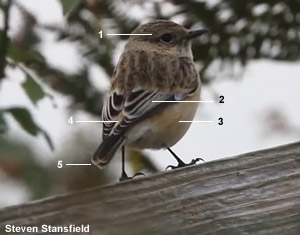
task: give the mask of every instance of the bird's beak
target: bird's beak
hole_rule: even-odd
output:
[[[189,31],[188,35],[186,36],[186,40],[187,39],[189,40],[194,38],[200,36],[205,33],[209,31],[205,29],[201,29],[199,30],[195,30]]]

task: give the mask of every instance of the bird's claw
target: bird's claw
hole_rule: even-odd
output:
[[[168,165],[165,170],[168,170],[169,168],[174,169],[176,168],[176,166],[170,165]]]
[[[196,159],[192,159],[192,161],[188,164],[186,165],[194,165],[199,161],[205,162],[204,161],[204,159],[202,158],[194,158]]]
[[[177,166],[172,165],[168,165],[166,168],[167,171],[170,167],[173,171],[173,169],[181,168],[182,167],[195,165],[198,161],[203,161],[203,162],[205,161],[201,158],[195,158],[194,160],[193,158],[191,162],[186,164],[187,163],[182,163],[177,165]]]

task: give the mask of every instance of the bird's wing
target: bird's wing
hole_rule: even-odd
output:
[[[143,119],[160,108],[166,105],[171,105],[170,103],[158,102],[152,102],[155,101],[178,101],[182,100],[188,96],[192,95],[197,88],[198,84],[199,83],[195,83],[195,86],[191,88],[184,92],[172,93],[152,91],[153,92],[146,91],[141,89],[133,92],[127,97],[122,96],[124,95],[119,95],[115,92],[112,92],[107,99],[103,109],[102,117],[104,122],[103,125],[103,139],[109,136],[114,135],[119,135],[123,134],[126,130],[139,121]]]
[[[140,90],[131,93],[126,99],[123,95],[118,95],[114,92],[108,97],[104,107],[102,115],[103,121],[110,121],[103,123],[103,138],[104,140],[107,136],[123,134],[127,129],[138,121],[145,117],[149,112],[154,110],[158,106],[162,103],[153,102],[151,101],[167,100],[171,100],[175,96],[172,94],[151,92]],[[116,122],[110,122],[114,120]]]

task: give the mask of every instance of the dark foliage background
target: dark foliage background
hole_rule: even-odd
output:
[[[295,61],[300,59],[300,1],[292,0],[281,1],[277,0],[246,0],[202,1],[187,0],[183,1],[150,1],[136,0],[129,1],[111,0],[61,0],[62,8],[67,22],[66,26],[48,25],[41,24],[19,1],[7,0],[0,0],[0,10],[3,16],[4,27],[0,31],[0,93],[2,80],[8,79],[6,72],[11,68],[18,68],[26,75],[26,79],[21,85],[34,105],[46,97],[53,99],[52,95],[44,90],[45,85],[71,99],[70,111],[82,110],[99,118],[104,95],[92,85],[88,77],[88,64],[93,63],[99,64],[110,77],[114,66],[113,57],[117,44],[127,39],[122,36],[110,38],[105,37],[100,39],[97,33],[101,30],[105,32],[129,33],[140,23],[135,16],[128,13],[132,7],[137,6],[148,11],[144,20],[157,19],[174,19],[179,17],[186,27],[202,27],[208,29],[210,33],[194,44],[193,51],[204,85],[209,86],[216,77],[218,71],[209,72],[209,68],[214,64],[218,65],[219,70],[231,68],[238,63],[242,68],[250,60],[264,58],[283,61]],[[109,171],[101,172],[96,169],[82,168],[76,172],[69,170],[61,171],[57,169],[57,159],[47,165],[41,164],[27,146],[17,141],[5,137],[10,129],[7,116],[12,116],[29,135],[36,136],[40,135],[44,137],[51,149],[55,149],[49,135],[36,123],[33,115],[24,107],[15,106],[6,108],[0,107],[0,169],[13,179],[23,181],[30,189],[33,198],[38,198],[64,191],[72,191],[94,186],[110,181],[112,176]],[[51,32],[55,32],[57,41],[77,43],[82,61],[82,69],[75,74],[70,75],[65,71],[50,66],[36,46],[42,39],[36,32],[36,28]],[[24,27],[20,28],[16,36],[12,38],[8,35],[10,15],[10,9],[14,4],[22,13]],[[157,171],[157,167],[142,153],[131,152],[129,160],[135,170],[147,169],[153,172]],[[85,137],[75,136],[77,146],[89,144]],[[89,156],[83,156],[79,153],[73,159],[89,161]]]

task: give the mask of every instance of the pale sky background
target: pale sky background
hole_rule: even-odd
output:
[[[186,135],[173,149],[186,163],[197,157],[201,157],[208,161],[243,153],[299,141],[300,137],[300,111],[299,107],[300,93],[300,63],[277,62],[266,60],[257,60],[249,63],[245,69],[242,79],[223,79],[222,73],[211,86],[203,89],[201,100],[212,100],[215,94],[225,95],[225,104],[209,103],[200,104],[195,120],[213,120],[215,123],[194,123]],[[68,125],[70,115],[67,110],[69,99],[55,92],[56,109],[50,99],[46,98],[39,102],[37,108],[33,106],[23,91],[20,85],[24,78],[21,72],[16,70],[8,70],[8,78],[3,81],[0,94],[0,107],[24,106],[30,109],[35,119],[50,135],[58,151],[65,146],[66,139],[71,133],[83,128],[87,133],[92,132],[100,140],[100,124],[84,124]],[[40,47],[48,62],[53,66],[61,67],[71,73],[80,67],[79,59],[75,46],[68,43],[54,43],[53,35],[39,32],[47,40]],[[63,25],[64,21],[61,8],[56,0],[21,0],[20,2],[36,15],[37,19],[46,24],[54,24]],[[10,205],[26,201],[28,194],[21,184],[9,180],[4,174],[0,172],[0,205]],[[16,136],[31,145],[36,153],[44,152],[48,155],[43,157],[43,162],[55,156],[49,149],[43,138],[32,137],[25,133],[12,118],[8,118],[12,127],[9,135]],[[105,90],[109,87],[109,81],[105,74],[98,65],[90,65],[90,78],[96,87]],[[290,131],[282,133],[271,130],[276,123],[266,121],[270,112],[281,111]],[[164,169],[167,165],[176,163],[172,156],[166,151],[147,151],[152,160]],[[11,33],[14,34],[21,23],[17,10],[13,8],[12,12]],[[74,113],[73,118],[77,120],[92,120],[96,119],[83,113]],[[224,125],[220,126],[216,123],[219,117],[224,117]],[[84,129],[83,125],[90,125]]]

